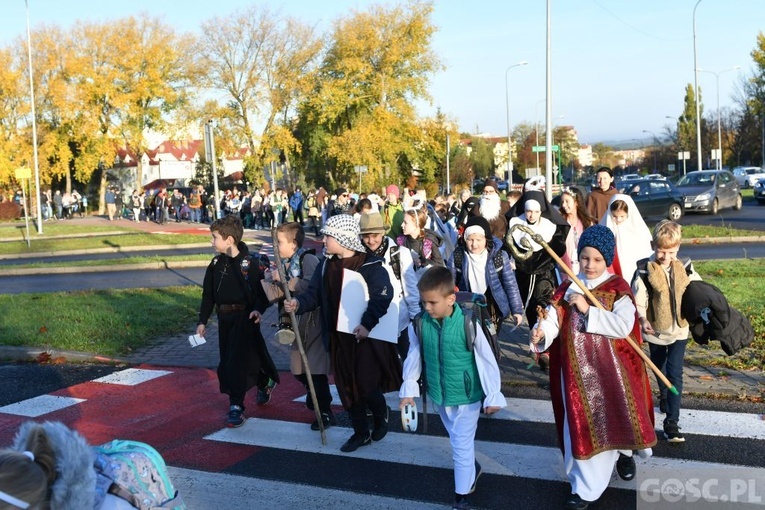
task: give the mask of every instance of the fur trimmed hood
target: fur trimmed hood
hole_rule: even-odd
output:
[[[22,424],[13,442],[13,449],[20,451],[27,450],[26,443],[31,430],[35,426],[40,425],[45,429],[55,456],[57,477],[51,488],[51,510],[62,510],[75,509],[88,510],[94,508],[95,500],[96,474],[93,465],[95,458],[95,454],[85,439],[77,432],[58,422],[45,422],[40,424],[30,421]]]

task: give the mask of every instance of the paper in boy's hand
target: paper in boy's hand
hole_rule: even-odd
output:
[[[205,343],[206,343],[206,340],[201,336],[197,334],[196,334],[188,336],[188,340],[192,348],[196,347]]]

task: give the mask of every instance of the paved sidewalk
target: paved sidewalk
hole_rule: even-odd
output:
[[[128,356],[124,360],[133,363],[145,363],[154,365],[216,368],[218,360],[217,325],[213,318],[208,325],[207,343],[192,349],[187,340],[193,329],[190,324],[189,332],[164,339],[157,344]],[[765,375],[761,372],[743,372],[727,369],[686,364],[684,374],[684,393],[736,397],[765,396]],[[548,375],[535,366],[529,353],[528,342],[528,328],[524,325],[512,331],[512,326],[506,323],[500,331],[500,340],[504,355],[500,363],[503,384],[512,386],[528,385],[548,387]],[[277,343],[275,339],[277,320],[276,306],[271,306],[262,318],[261,329],[277,368],[281,371],[289,371],[289,347]],[[655,378],[651,374],[650,378],[653,389],[657,388]]]
[[[192,349],[187,339],[194,331],[195,325],[191,320],[187,331],[175,336],[158,339],[153,345],[118,360],[138,364],[144,363],[153,365],[216,368],[218,360],[217,325],[213,316],[208,326],[207,343]],[[765,396],[765,374],[761,371],[744,371],[695,365],[685,362],[684,393],[738,397]],[[500,331],[500,339],[504,354],[500,364],[504,385],[531,385],[547,387],[549,376],[533,365],[528,346],[528,328],[524,326],[514,329],[506,323]],[[263,316],[261,328],[277,368],[284,371],[289,371],[289,347],[278,344],[274,337],[277,321],[276,306],[271,306]],[[207,225],[171,222],[161,225],[146,222],[136,223],[125,220],[115,220],[116,223],[152,232],[172,232],[197,233],[205,241],[209,239],[209,229]],[[271,236],[270,231],[260,230],[246,230],[244,239],[256,253],[263,246],[270,248]],[[41,350],[18,348],[8,348],[0,346],[0,358],[10,358],[15,359],[35,357]],[[53,352],[53,357],[60,355],[73,360],[104,359],[81,353]],[[110,223],[102,217],[92,217],[70,220],[81,224],[102,225]],[[320,248],[320,244],[312,234],[306,233],[307,246]],[[651,375],[651,385],[656,388],[655,378]]]

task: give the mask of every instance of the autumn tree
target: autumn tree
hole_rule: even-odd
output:
[[[429,99],[427,88],[430,76],[442,66],[430,47],[435,28],[431,21],[433,3],[411,1],[392,7],[376,5],[364,12],[354,12],[336,22],[330,36],[327,50],[316,77],[316,87],[308,99],[301,105],[298,130],[304,150],[309,152],[308,162],[321,165],[322,171],[332,183],[353,182],[355,165],[367,165],[371,182],[404,182],[415,168],[421,168],[421,181],[432,182],[437,178],[426,162],[418,160],[417,147],[423,143],[422,132],[418,125],[414,104],[419,99]]]
[[[282,155],[299,152],[300,147],[293,135],[290,122],[296,103],[304,98],[310,89],[312,73],[316,59],[322,47],[321,41],[316,35],[313,28],[293,18],[285,18],[267,7],[257,5],[235,15],[214,18],[202,24],[200,65],[204,68],[205,85],[225,92],[228,97],[227,109],[219,111],[219,121],[228,126],[230,135],[250,149],[252,167],[268,164]],[[252,180],[257,169],[249,168],[248,175]]]
[[[686,87],[686,91],[684,99],[684,106],[682,114],[678,117],[677,124],[677,139],[680,150],[692,152],[690,161],[698,160],[698,153],[692,149],[697,147],[696,97],[693,85],[689,84]],[[702,134],[705,126],[703,116],[703,104],[700,104],[699,112],[702,113],[701,119],[702,129]],[[696,161],[696,169],[701,169],[704,161],[700,162]]]
[[[469,155],[476,179],[484,179],[495,174],[495,169],[493,147],[484,137],[473,136],[469,138],[471,150]]]
[[[23,64],[18,55],[9,48],[0,49],[0,107],[3,113],[0,117],[0,185],[8,185],[15,179],[14,170],[24,165],[32,167],[31,138],[31,125],[27,124],[29,107],[29,103],[23,85]]]
[[[759,121],[761,133],[760,139],[760,143],[755,145],[752,151],[760,154],[758,160],[765,168],[765,36],[761,31],[757,36],[756,47],[750,52],[755,65],[753,75],[748,82],[746,91],[748,96],[747,111]]]

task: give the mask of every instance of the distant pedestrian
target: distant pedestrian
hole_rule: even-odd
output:
[[[289,206],[292,210],[293,214],[293,221],[299,222],[301,226],[304,224],[303,213],[303,206],[304,198],[300,187],[298,186],[295,191],[289,199]]]
[[[600,167],[596,174],[596,179],[597,187],[591,191],[586,200],[585,207],[591,217],[598,221],[607,213],[609,202],[612,196],[618,192],[613,186],[613,173],[611,169],[607,167]]]
[[[116,198],[116,194],[112,188],[108,188],[105,196],[105,200],[109,221],[113,221],[116,213],[117,213]],[[57,190],[57,194],[59,193]],[[59,218],[61,217],[59,214]]]

